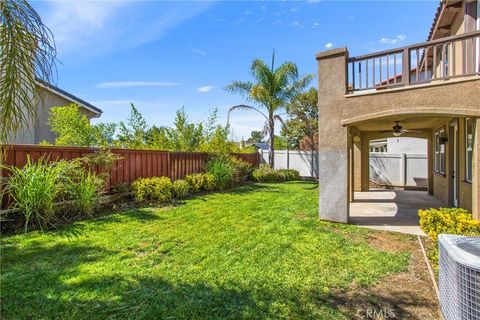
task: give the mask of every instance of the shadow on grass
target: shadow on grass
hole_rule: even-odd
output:
[[[437,314],[430,314],[431,310],[436,310],[436,305],[413,292],[408,290],[391,292],[392,293],[379,292],[368,286],[367,288],[354,288],[349,291],[345,290],[339,290],[328,295],[327,299],[320,299],[319,303],[323,304],[326,303],[338,310],[350,319],[386,319],[390,318],[395,319],[402,319],[435,318]]]
[[[69,317],[78,317],[92,319],[194,319],[206,319],[275,318],[282,317],[302,319],[338,318],[342,315],[349,319],[360,319],[366,310],[375,310],[379,312],[390,312],[384,318],[393,313],[397,319],[417,318],[410,308],[427,307],[421,298],[409,292],[402,293],[398,296],[388,296],[369,291],[355,292],[341,292],[334,294],[325,294],[319,291],[306,293],[292,288],[280,288],[269,290],[256,288],[240,289],[233,285],[229,287],[200,283],[172,283],[159,277],[143,276],[126,277],[113,275],[104,277],[90,277],[80,282],[66,283],[58,278],[54,281],[42,281],[42,287],[32,290],[23,283],[17,283],[9,290],[3,290],[2,313],[6,318],[27,318],[33,315],[40,318],[50,318],[60,314]],[[21,303],[28,297],[29,304]]]

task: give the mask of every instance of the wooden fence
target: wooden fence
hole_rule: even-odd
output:
[[[121,159],[117,161],[109,171],[109,179],[107,182],[107,189],[117,184],[130,183],[140,178],[159,176],[165,176],[175,180],[182,179],[188,174],[201,172],[204,165],[209,156],[209,153],[191,152],[176,152],[149,150],[115,149],[111,149],[112,153],[119,155]],[[33,161],[44,159],[48,161],[70,160],[91,153],[98,151],[98,149],[92,148],[70,147],[61,147],[30,145],[8,145],[7,150],[6,159],[4,165],[8,166],[23,167],[29,158]],[[250,154],[233,154],[234,156],[251,164],[257,167],[260,161],[260,157],[258,153]],[[5,177],[9,175],[8,170],[0,169],[0,177]]]

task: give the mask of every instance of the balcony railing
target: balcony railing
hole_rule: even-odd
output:
[[[454,78],[480,75],[480,31],[476,31],[459,35],[442,38],[405,47],[351,58],[348,61],[348,92],[352,93],[365,90],[381,90],[389,88],[415,85],[423,83],[446,80]]]

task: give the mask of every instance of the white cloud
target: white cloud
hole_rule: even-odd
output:
[[[132,0],[110,1],[47,1],[42,3],[40,13],[46,25],[49,26],[55,36],[56,45],[60,56],[70,53],[82,57],[97,55],[134,47],[157,40],[164,36],[168,30],[205,11],[212,4],[207,2],[171,2],[153,1],[141,2]]]
[[[205,86],[204,86],[197,88],[197,91],[203,93],[207,93],[211,91],[215,88],[215,86],[209,85]]]
[[[178,83],[170,82],[147,81],[116,81],[114,82],[106,82],[100,83],[95,86],[98,88],[125,88],[146,87],[167,87],[176,86],[180,85]]]
[[[267,7],[264,5],[262,5],[261,8],[262,11],[266,11]]]
[[[315,22],[312,24],[312,28],[314,28],[314,29],[319,27],[321,25],[317,22]]]
[[[329,42],[325,44],[325,48],[329,49],[333,47],[333,44],[330,42]]]
[[[393,38],[384,37],[380,39],[380,42],[384,44],[394,44],[402,42],[406,37],[406,35],[402,34],[400,34]]]
[[[293,13],[297,12],[299,9],[298,7],[294,7],[289,10],[289,11]]]
[[[295,21],[291,23],[291,26],[294,27],[300,27],[303,26],[299,23],[301,22]]]

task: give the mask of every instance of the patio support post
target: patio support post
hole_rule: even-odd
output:
[[[360,191],[362,190],[361,186],[362,168],[361,164],[362,150],[361,139],[359,136],[355,136],[353,142],[353,147],[354,175],[354,191]]]
[[[369,144],[370,140],[367,134],[365,132],[361,137],[361,169],[362,167],[361,174],[361,191],[369,191],[370,189],[370,151]]]
[[[428,171],[427,175],[428,179],[428,194],[430,195],[434,195],[434,182],[433,167],[434,155],[433,136],[433,132],[431,132],[428,137],[427,142],[427,165]]]
[[[344,113],[343,102],[346,92],[348,51],[344,47],[323,52],[316,56],[318,64],[319,120],[319,136],[324,138],[319,139],[319,213],[320,219],[347,223],[349,214],[349,190],[350,186],[349,167],[349,141],[348,128],[340,124]]]
[[[480,218],[480,119],[478,116],[475,121],[474,130],[474,135],[473,158],[473,163],[472,192],[472,211],[473,217],[479,220]]]

